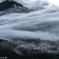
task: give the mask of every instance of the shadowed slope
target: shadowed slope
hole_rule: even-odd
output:
[[[21,4],[18,3],[14,1],[5,1],[1,3],[0,4],[0,11],[3,11],[10,8],[14,7],[15,4],[18,9],[19,6],[23,8],[24,7],[25,8],[27,7],[25,7]]]

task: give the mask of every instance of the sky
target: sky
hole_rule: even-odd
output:
[[[49,3],[59,6],[59,0],[47,0]]]
[[[28,3],[29,4],[37,1],[39,0],[13,0],[19,3]],[[52,4],[59,6],[59,0],[46,0],[47,1]],[[0,2],[2,1],[6,1],[4,0],[0,0]],[[45,1],[43,0],[41,0],[43,1]]]

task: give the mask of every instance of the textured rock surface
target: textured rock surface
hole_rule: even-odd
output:
[[[0,5],[0,15],[11,13],[22,13],[25,12],[23,13],[28,12],[28,8],[24,6],[23,5],[18,3],[14,1],[3,1],[5,2],[1,2]]]

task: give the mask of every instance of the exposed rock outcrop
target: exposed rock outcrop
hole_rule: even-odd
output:
[[[0,5],[0,14],[11,13],[11,12],[14,13],[19,12],[17,13],[22,12],[20,13],[24,12],[28,12],[28,8],[24,6],[23,5],[18,3],[14,1],[3,1],[5,2],[1,2]],[[3,11],[3,12],[2,13],[2,11]]]

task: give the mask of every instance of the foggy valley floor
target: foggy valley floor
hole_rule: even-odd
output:
[[[58,53],[53,53],[51,52],[51,53],[48,53],[49,50],[46,51],[46,52],[43,51],[43,52],[40,50],[38,51],[37,48],[33,50],[33,49],[32,50],[30,49],[32,47],[30,46],[30,48],[29,49],[26,49],[26,46],[22,48],[22,47],[19,47],[19,49],[17,50],[16,46],[18,46],[12,42],[12,43],[5,40],[0,39],[0,57],[7,57],[7,59],[59,59],[59,52]],[[26,41],[24,41],[22,39],[19,39],[24,42],[19,45],[24,44],[25,43],[27,46],[29,43],[32,44],[33,43],[33,44],[38,44],[40,42],[40,44],[42,43],[43,45],[44,41],[41,41],[39,40],[39,41],[36,41],[36,40],[26,40]],[[49,43],[51,46],[56,45],[54,42],[45,41],[46,43]],[[14,50],[11,50],[15,48],[17,51],[19,50],[19,52],[21,52],[22,54],[17,54]],[[56,50],[57,47],[55,48],[52,47],[52,52],[53,50]],[[6,44],[6,43],[8,43]],[[49,48],[49,49],[51,49]],[[30,43],[31,42],[31,43]],[[27,44],[26,43],[27,43]],[[42,46],[41,46],[42,47]],[[45,48],[46,49],[46,48]],[[39,51],[40,51],[40,52]],[[34,53],[35,52],[35,53]]]
[[[27,55],[23,56],[19,55],[12,51],[11,50],[3,49],[1,50],[0,48],[0,57],[7,57],[7,59],[59,59],[59,54],[55,54],[43,53],[35,55]]]

